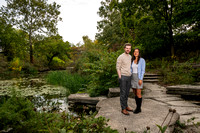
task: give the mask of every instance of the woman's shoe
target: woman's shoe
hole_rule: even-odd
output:
[[[136,96],[136,104],[137,106],[133,113],[135,113],[136,114],[141,112],[141,110],[142,98],[137,98]]]
[[[140,113],[141,111],[141,109],[135,109],[133,113],[136,114]]]

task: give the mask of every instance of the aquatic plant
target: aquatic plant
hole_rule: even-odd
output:
[[[75,93],[79,91],[80,90],[84,90],[85,86],[87,82],[87,80],[85,76],[82,76],[76,73],[73,73],[73,74],[66,71],[52,71],[47,74],[46,79],[47,83],[54,84],[52,85],[57,85],[65,87],[70,93]]]

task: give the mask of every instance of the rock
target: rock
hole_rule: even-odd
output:
[[[68,106],[70,107],[67,107],[71,110],[73,109],[77,110],[75,108],[79,105],[86,105],[87,107],[96,108],[96,104],[100,101],[107,98],[108,97],[103,96],[95,97],[90,97],[89,94],[85,93],[77,93],[75,94],[70,94],[68,97]]]
[[[94,97],[90,97],[89,94],[85,93],[78,93],[74,94],[70,94],[68,97],[68,102],[79,103],[84,103],[96,105],[98,102],[104,99],[106,99],[106,97],[104,96]]]
[[[108,96],[109,98],[114,97],[119,97],[120,95],[120,88],[118,87],[114,88],[109,88]],[[129,97],[132,97],[133,99],[134,96],[132,88],[131,90],[130,88]]]
[[[167,91],[167,94],[176,94],[181,95],[185,97],[190,96],[190,97],[193,96],[195,96],[192,98],[196,99],[200,99],[200,86],[198,85],[177,85],[175,86],[170,86],[166,87]]]
[[[120,100],[119,96],[114,98],[111,98],[105,99],[99,102],[96,106],[99,111],[96,117],[102,116],[108,119],[109,119],[108,125],[112,127],[110,128],[116,129],[121,133],[123,133],[125,128],[129,131],[133,131],[139,133],[143,133],[146,129],[147,126],[149,126],[152,133],[157,132],[159,130],[156,124],[161,125],[164,119],[168,113],[169,112],[169,108],[168,106],[154,100],[148,99],[144,99],[142,105],[142,112],[138,114],[133,114],[131,111],[129,116],[126,116],[121,113]],[[167,129],[166,133],[171,133],[172,130],[173,132],[174,125],[177,120],[179,120],[179,114],[175,112],[170,123],[170,125]],[[128,103],[130,107],[134,109],[135,107],[135,100],[131,98],[129,98]],[[172,113],[170,113],[166,120],[164,124],[165,126],[169,122],[172,115]]]

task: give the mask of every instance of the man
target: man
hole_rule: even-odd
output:
[[[133,111],[129,106],[128,108],[127,100],[128,102],[128,97],[131,85],[131,55],[129,54],[131,51],[131,45],[130,43],[126,43],[124,46],[124,53],[120,55],[117,59],[116,67],[118,75],[118,77],[120,85],[120,102],[122,110],[121,112],[125,115],[129,115],[130,114],[126,111]]]

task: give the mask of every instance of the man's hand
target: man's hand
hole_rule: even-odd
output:
[[[138,83],[140,87],[142,84],[142,80],[139,80]]]
[[[121,78],[122,77],[118,78],[119,85],[121,82]]]

